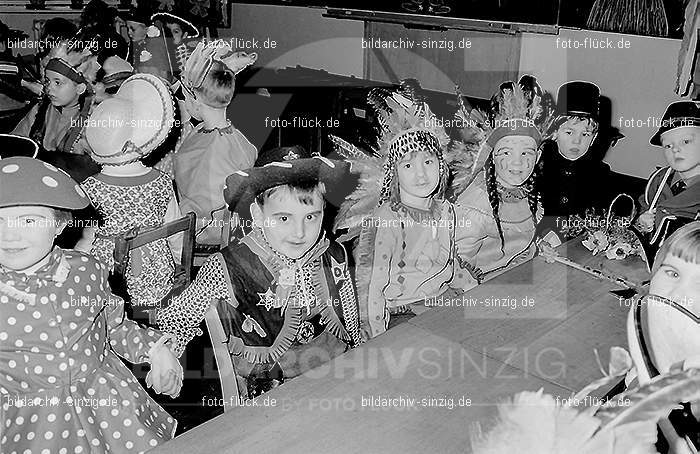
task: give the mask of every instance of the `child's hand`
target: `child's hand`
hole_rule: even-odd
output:
[[[644,232],[651,232],[654,227],[655,218],[656,214],[656,208],[645,212],[641,214],[637,220],[637,224],[640,230]]]
[[[178,360],[168,347],[164,345],[165,336],[155,344],[149,353],[151,368],[147,375],[146,380],[147,385],[152,388],[158,393],[162,393],[174,397],[178,396],[181,388],[184,372]]]

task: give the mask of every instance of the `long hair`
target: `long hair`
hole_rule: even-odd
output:
[[[505,242],[501,222],[499,215],[500,202],[501,202],[498,190],[498,185],[495,166],[492,155],[490,155],[485,164],[485,175],[486,189],[501,243],[501,251],[504,251]],[[533,217],[533,222],[537,225],[537,212],[540,200],[540,196],[537,184],[538,179],[541,169],[540,165],[535,164],[532,173],[522,186],[526,193],[530,210]]]

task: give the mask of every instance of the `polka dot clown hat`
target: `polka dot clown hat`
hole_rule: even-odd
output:
[[[144,158],[165,141],[174,125],[175,106],[172,94],[164,81],[154,75],[138,73],[123,82],[114,97],[106,100],[97,106],[86,122],[86,138],[91,148],[91,158],[100,165],[124,165]]]
[[[11,157],[0,160],[0,208],[4,207],[26,205],[37,205],[69,210],[83,209],[89,205],[89,199],[77,183],[66,172],[40,160],[27,157]]]

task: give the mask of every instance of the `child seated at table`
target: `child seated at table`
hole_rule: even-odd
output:
[[[461,194],[456,194],[455,205],[458,219],[470,220],[468,227],[457,230],[457,252],[462,260],[477,268],[488,279],[533,257],[535,253],[535,227],[543,215],[536,183],[537,178],[536,164],[540,157],[541,119],[545,117],[537,90],[522,85],[510,83],[504,85],[496,98],[493,124],[486,123],[482,126],[469,123],[468,128],[484,129],[475,133],[477,137],[483,137],[475,165],[476,172],[472,181]]]
[[[404,80],[400,91],[373,90],[368,97],[380,116],[379,159],[371,159],[342,140],[335,139],[342,153],[361,169],[369,170],[360,178],[364,181],[343,204],[336,220],[336,228],[348,228],[348,234],[343,236],[343,240],[359,236],[355,256],[361,331],[364,338],[375,337],[397,323],[415,315],[413,310],[430,305],[431,301],[455,289],[470,288],[477,284],[470,268],[459,261],[455,253],[455,231],[465,226],[458,225],[453,205],[443,198],[450,173],[442,153],[449,139],[416,89]]]
[[[257,167],[237,171],[226,179],[225,199],[240,214],[249,209],[254,229],[238,242],[211,256],[201,268],[195,281],[167,307],[159,311],[158,322],[164,330],[178,332],[177,352],[182,353],[186,345],[199,331],[199,325],[212,304],[222,300],[217,306],[229,339],[228,344],[244,395],[252,397],[329,360],[360,343],[357,306],[353,282],[348,269],[347,254],[342,245],[326,238],[322,228],[325,189],[336,185],[348,174],[348,163],[311,155],[300,147],[274,148],[260,157]]]
[[[221,241],[223,221],[226,205],[222,195],[226,177],[238,170],[252,167],[257,157],[257,150],[240,131],[236,129],[226,117],[226,110],[234,95],[236,74],[256,61],[257,54],[233,53],[228,43],[220,39],[207,44],[200,42],[186,63],[182,78],[182,85],[185,96],[185,105],[189,115],[202,122],[182,140],[178,150],[172,156],[176,183],[180,199],[180,207],[183,212],[194,212],[197,216],[197,243],[218,245]]]
[[[55,247],[54,240],[71,220],[71,211],[85,208],[90,202],[76,182],[65,173],[50,164],[28,157],[12,157],[0,160],[0,343],[0,422],[2,426],[0,452],[79,452],[122,453],[143,452],[172,438],[177,424],[144,390],[122,361],[152,364],[146,381],[158,392],[176,396],[179,392],[184,372],[166,344],[172,338],[152,329],[146,329],[125,318],[123,301],[110,293],[105,266],[87,254]],[[2,141],[0,147],[5,148],[9,143]]]
[[[700,222],[694,221],[680,228],[667,239],[659,250],[653,264],[652,277],[649,288],[650,299],[642,300],[631,309],[628,321],[628,336],[631,352],[640,380],[645,381],[658,374],[668,373],[672,367],[700,367],[700,286]],[[654,299],[656,295],[664,300]]]
[[[562,85],[558,90],[556,116],[548,131],[549,137],[541,144],[542,154],[541,165],[542,169],[538,186],[542,199],[544,217],[537,230],[545,234],[549,229],[558,235],[562,235],[568,217],[575,215],[585,217],[587,211],[592,210],[600,212],[607,210],[612,199],[610,187],[610,167],[591,151],[599,130],[599,116],[600,90],[594,83],[583,81],[573,81]]]
[[[654,172],[649,179],[644,194],[640,199],[642,213],[635,224],[641,231],[666,236],[670,234],[681,225],[695,219],[700,211],[700,101],[679,101],[669,105],[664,115],[661,126],[655,135],[651,138],[650,143],[663,149],[665,158],[669,165]]]

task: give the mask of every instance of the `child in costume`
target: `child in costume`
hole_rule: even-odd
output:
[[[160,21],[163,25],[165,31],[164,35],[169,41],[168,49],[170,53],[170,59],[173,71],[173,76],[178,80],[182,72],[184,72],[186,63],[196,46],[199,35],[199,30],[190,22],[181,17],[170,13],[161,12],[155,14],[151,17],[152,21]]]
[[[497,97],[496,110],[492,113],[493,121],[474,120],[475,117],[488,118],[474,110],[469,115],[473,120],[466,123],[466,127],[476,129],[474,136],[479,138],[479,152],[474,167],[476,171],[470,184],[463,190],[455,190],[457,219],[469,220],[469,227],[457,230],[457,252],[462,260],[477,268],[488,279],[533,257],[535,253],[535,228],[542,215],[539,193],[536,186],[536,164],[540,157],[541,123],[546,116],[540,101],[538,90],[524,86],[520,84],[509,83],[504,85]]]
[[[409,81],[403,81],[400,91],[393,93],[377,89],[370,92],[369,99],[379,114],[380,135],[374,157],[370,157],[346,142],[335,138],[339,151],[364,172],[359,187],[343,204],[336,220],[336,228],[349,228],[342,240],[359,237],[355,252],[356,274],[362,335],[367,338],[379,335],[388,329],[392,316],[397,320],[413,315],[411,304],[429,305],[431,299],[444,295],[450,288],[461,289],[472,287],[477,283],[470,270],[457,259],[455,252],[455,234],[459,227],[453,205],[444,199],[449,173],[443,154],[448,138],[427,105]]]
[[[159,29],[152,25],[151,15],[152,11],[147,7],[140,5],[130,9],[124,18],[127,26],[127,31],[130,41],[129,52],[127,60],[134,68],[136,72],[153,74],[168,81],[172,81],[172,67],[167,50]]]
[[[207,44],[199,43],[187,62],[182,78],[186,109],[191,116],[202,121],[182,142],[178,150],[173,156],[175,179],[180,199],[180,207],[183,212],[195,212],[198,222],[198,243],[209,244],[220,244],[224,214],[226,205],[223,198],[223,188],[226,177],[238,170],[252,167],[257,157],[257,149],[231,123],[226,116],[226,109],[233,98],[236,74],[256,61],[257,54],[233,53],[227,42],[215,41]]]
[[[44,95],[38,104],[33,107],[13,130],[13,134],[29,137],[39,144],[42,149],[50,152],[57,151],[66,153],[83,154],[87,152],[84,142],[80,140],[83,132],[83,126],[90,112],[92,105],[91,85],[84,73],[92,65],[88,53],[69,51],[66,44],[53,48],[50,54],[52,58],[48,61],[44,73]]]
[[[585,217],[587,211],[592,210],[600,212],[608,209],[613,194],[610,193],[610,167],[589,152],[598,134],[600,93],[599,87],[589,81],[574,81],[563,84],[558,90],[557,103],[553,124],[548,128],[551,132],[550,137],[541,144],[542,157],[541,164],[542,169],[538,186],[542,199],[544,217],[537,230],[544,234],[548,229],[561,236],[566,223],[567,217],[575,215]]]
[[[81,185],[105,222],[97,229],[88,229],[79,247],[92,253],[111,270],[116,236],[125,234],[134,227],[155,227],[181,217],[175,196],[172,181],[167,175],[144,165],[141,161],[167,138],[174,121],[174,103],[168,88],[162,80],[150,74],[136,74],[125,81],[114,96],[98,105],[89,119],[86,136],[91,148],[91,156],[102,168],[100,173],[85,180]],[[132,251],[126,277],[128,291],[134,308],[145,305],[145,311],[157,303],[171,290],[175,266],[173,256],[179,261],[181,236],[167,240],[158,240]]]
[[[649,234],[649,242],[658,245],[663,242],[663,238],[685,223],[696,218],[700,212],[700,102],[688,101],[679,101],[669,105],[664,115],[661,127],[649,142],[653,145],[662,147],[669,167],[662,168],[653,173],[649,179],[643,197],[639,200],[643,211],[636,223],[638,229]],[[654,254],[648,254],[650,259]]]
[[[167,307],[159,311],[158,322],[166,331],[173,330],[178,333],[178,352],[184,350],[185,346],[199,331],[199,325],[213,301],[219,300],[218,309],[229,338],[228,347],[244,390],[251,397],[328,360],[359,344],[358,315],[353,282],[348,269],[347,255],[343,245],[326,238],[322,230],[325,188],[336,184],[348,174],[348,163],[311,155],[300,147],[275,148],[260,157],[258,167],[237,171],[227,179],[225,196],[232,209],[249,210],[254,223],[251,233],[209,258],[200,270],[195,281]]]
[[[184,372],[166,344],[172,337],[151,329],[145,329],[125,318],[123,301],[109,292],[106,267],[90,256],[80,252],[53,247],[54,239],[71,220],[71,211],[86,207],[90,202],[76,182],[65,173],[50,164],[28,157],[13,157],[0,160],[0,321],[0,452],[40,452],[127,453],[142,452],[172,438],[177,424],[142,388],[120,358],[133,363],[151,362],[151,369],[146,380],[157,392],[177,396]]]
[[[628,375],[628,384],[635,374],[640,384],[645,384],[659,375],[700,367],[700,221],[683,225],[667,238],[657,253],[653,263],[649,294],[636,302],[630,310],[627,321],[628,342],[634,368]],[[683,403],[683,408],[672,411],[666,422],[660,425],[664,434],[670,445],[685,444],[676,438],[694,440],[697,449],[699,439],[698,428],[699,410],[696,403]],[[668,421],[674,423],[672,428]]]

